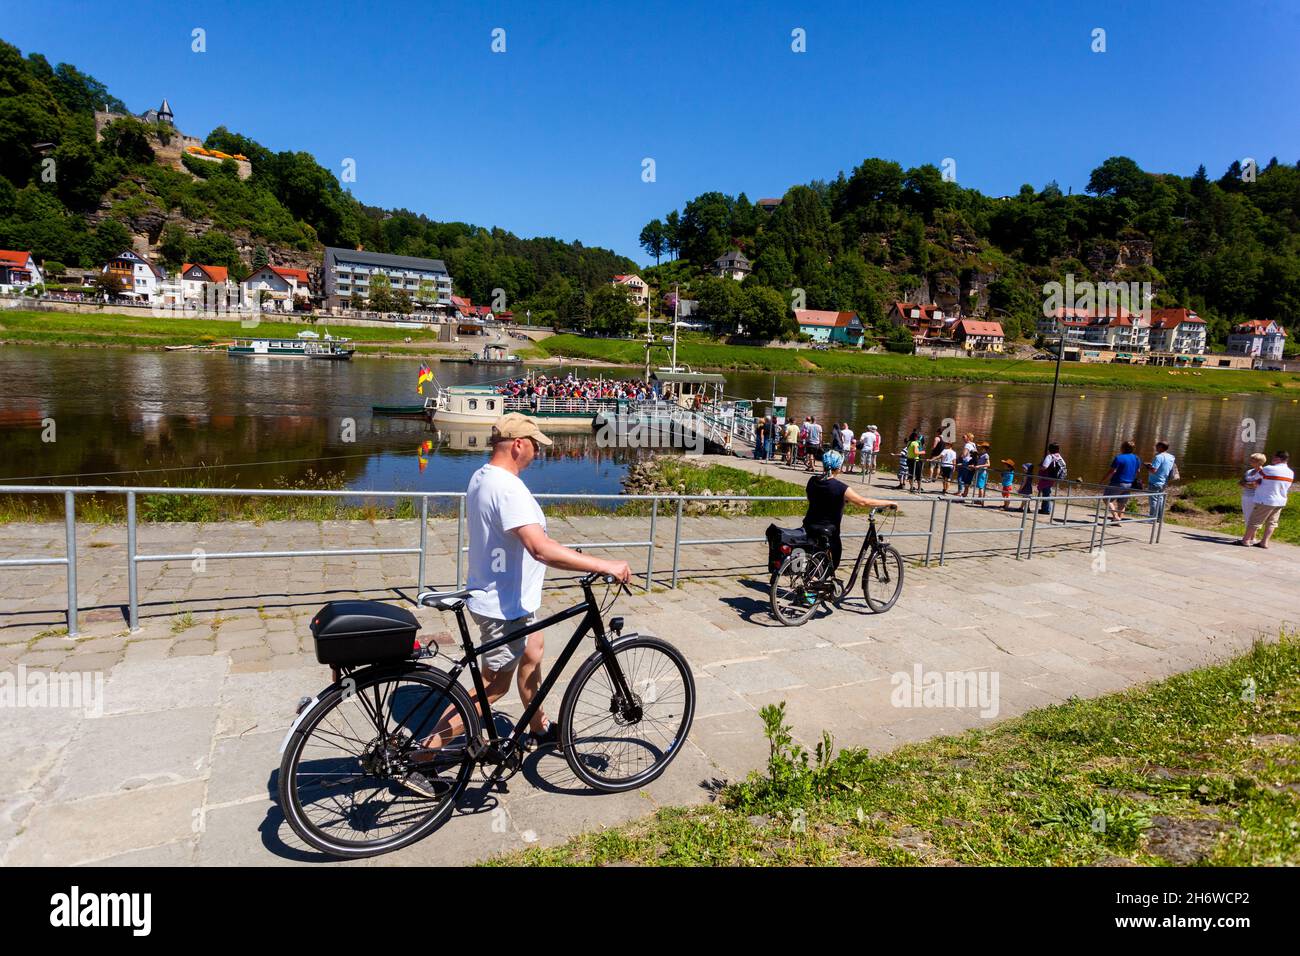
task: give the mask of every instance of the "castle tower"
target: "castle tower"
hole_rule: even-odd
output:
[[[172,111],[166,98],[165,97],[158,111],[158,118],[160,122],[164,122],[170,125],[174,125]]]

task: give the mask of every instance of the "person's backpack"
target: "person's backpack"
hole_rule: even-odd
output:
[[[1065,460],[1058,454],[1053,454],[1049,464],[1043,473],[1042,477],[1059,480],[1065,478],[1067,473],[1067,468]]]

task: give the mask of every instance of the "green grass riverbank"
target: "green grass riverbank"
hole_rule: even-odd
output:
[[[860,749],[834,750],[828,734],[811,753],[792,741],[782,704],[754,715],[752,733],[767,733],[770,755],[766,769],[725,787],[713,806],[664,808],[648,819],[584,835],[553,848],[525,850],[493,861],[488,865],[1026,865],[1300,865],[1300,639],[1284,633],[1277,642],[1260,643],[1240,657],[1128,691],[1041,708],[983,729],[911,744],[879,757]]]

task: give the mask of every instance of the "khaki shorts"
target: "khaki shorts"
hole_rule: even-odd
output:
[[[1274,506],[1258,503],[1253,505],[1247,525],[1248,533],[1261,529],[1265,530],[1277,527],[1284,506]]]
[[[523,655],[528,636],[525,635],[500,646],[481,656],[482,667],[495,672],[508,672],[514,669]],[[480,645],[500,638],[513,631],[532,623],[536,619],[531,614],[508,620],[503,620],[482,616],[470,610],[470,615],[480,631]]]

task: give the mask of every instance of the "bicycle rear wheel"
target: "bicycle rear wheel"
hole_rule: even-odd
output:
[[[421,839],[449,817],[473,767],[465,742],[478,736],[480,720],[465,691],[437,669],[418,667],[404,671],[376,667],[332,686],[305,715],[286,743],[278,778],[279,804],[288,824],[301,839],[316,850],[339,857],[360,858],[396,850]],[[420,752],[429,759],[415,764],[410,758],[411,741],[419,742],[454,721],[441,748]],[[410,790],[400,782],[411,768],[419,770],[434,790],[431,796]]]
[[[652,636],[629,635],[612,643],[614,662],[632,696],[624,697],[619,691],[619,683],[611,675],[605,657],[598,651],[583,663],[566,692],[559,716],[563,752],[574,774],[587,785],[602,792],[622,792],[644,786],[662,774],[686,741],[695,712],[695,688],[690,667],[683,655],[670,644]]]
[[[900,554],[893,546],[885,545],[872,553],[867,562],[863,572],[863,592],[867,605],[873,612],[880,613],[887,611],[896,603],[902,591],[904,574],[904,565]]]
[[[823,579],[831,576],[831,562],[828,554],[824,552],[805,553],[797,552],[787,557],[772,577],[770,588],[770,605],[774,617],[785,626],[797,626],[807,621],[821,603],[820,586]]]

